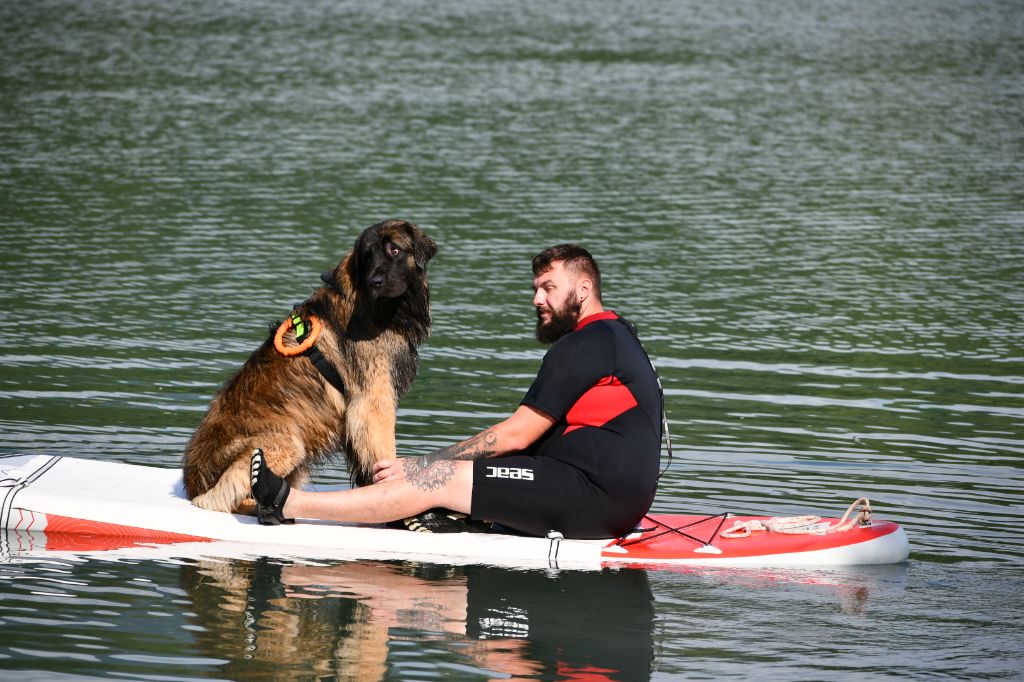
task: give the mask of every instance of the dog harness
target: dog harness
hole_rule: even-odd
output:
[[[309,315],[307,319],[303,319],[298,313],[294,313],[278,327],[274,340],[274,348],[285,357],[307,356],[326,381],[339,391],[343,397],[348,398],[344,383],[339,373],[332,363],[319,351],[315,344],[322,332],[323,326],[319,318],[314,315]],[[284,335],[292,328],[295,332],[296,346],[285,346],[284,341]]]

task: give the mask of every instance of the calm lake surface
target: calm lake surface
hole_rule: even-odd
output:
[[[96,554],[40,556],[6,537],[0,545],[0,677],[19,680],[124,679],[723,679],[1020,678],[1024,662],[1024,474],[1024,12],[1018,2],[907,1],[643,2],[242,2],[0,0],[0,453],[54,454],[172,467],[217,388],[369,225],[390,216],[413,220],[442,247],[431,266],[434,330],[398,424],[399,454],[420,454],[470,435],[511,413],[531,381],[544,351],[532,339],[529,258],[553,242],[578,241],[592,250],[604,270],[606,304],[635,321],[664,380],[675,455],[654,505],[662,511],[840,514],[860,494],[907,529],[913,553],[904,565],[840,571],[625,570],[595,573],[363,562],[309,564],[276,560],[116,560]],[[321,485],[348,480],[341,463],[318,474]]]

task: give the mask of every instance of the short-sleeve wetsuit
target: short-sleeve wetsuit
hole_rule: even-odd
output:
[[[572,331],[556,341],[545,356],[537,377],[521,402],[554,418],[557,422],[527,450],[504,456],[474,461],[472,518],[494,522],[521,533],[543,536],[552,529],[572,538],[608,538],[628,533],[650,508],[655,492],[660,458],[662,397],[654,371],[631,326],[610,310],[583,318]]]

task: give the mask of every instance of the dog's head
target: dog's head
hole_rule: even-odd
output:
[[[427,286],[427,264],[438,251],[434,241],[414,224],[403,220],[388,220],[369,227],[358,237],[352,252],[346,260],[353,285],[360,288],[372,298],[398,298],[411,289],[417,290]]]

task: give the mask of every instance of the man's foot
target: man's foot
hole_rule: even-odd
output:
[[[257,520],[262,525],[279,525],[283,523],[294,523],[294,519],[286,519],[283,515],[283,508],[290,492],[290,487],[287,482],[272,472],[264,459],[264,452],[259,448],[255,448],[252,454],[251,461],[251,490],[257,506]]]
[[[415,516],[404,519],[399,523],[407,529],[417,532],[440,533],[472,532],[476,533],[483,532],[490,532],[492,523],[488,522],[472,520],[465,514],[441,508],[434,508]]]

